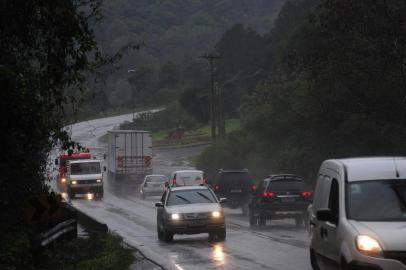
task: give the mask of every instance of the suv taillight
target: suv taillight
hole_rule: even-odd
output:
[[[251,184],[250,188],[253,193],[256,189],[256,185],[255,184]]]
[[[263,192],[259,195],[262,197],[274,197],[274,193],[272,192]]]
[[[310,197],[312,194],[312,192],[306,191],[304,192],[302,192],[301,195],[303,197]]]

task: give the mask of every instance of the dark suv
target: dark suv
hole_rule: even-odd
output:
[[[295,219],[296,226],[302,225],[304,221],[307,222],[307,209],[311,201],[312,196],[312,192],[305,189],[305,185],[302,179],[292,174],[281,174],[277,175],[271,175],[267,178],[261,181],[253,195],[249,208],[249,218],[251,226],[257,225],[262,226],[266,225],[266,220],[291,218]]]
[[[233,209],[241,207],[244,214],[248,214],[248,204],[252,195],[252,192],[257,188],[247,169],[239,170],[226,170],[220,169],[216,174],[210,184],[212,188],[218,197],[226,197],[228,202],[226,206]]]

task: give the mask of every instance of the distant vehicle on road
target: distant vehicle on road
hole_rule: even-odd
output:
[[[225,198],[218,199],[212,190],[206,186],[185,186],[179,187],[168,188],[164,193],[160,201],[155,204],[157,208],[157,232],[159,240],[169,242],[173,240],[173,234],[191,234],[208,233],[210,240],[224,241],[226,237],[226,230],[224,213],[220,203],[225,202]]]
[[[256,184],[250,175],[247,169],[237,170],[227,170],[219,169],[210,184],[215,193],[220,197],[226,197],[228,202],[226,206],[234,209],[237,208],[241,208],[244,214],[248,214],[248,205],[253,192],[256,190]]]
[[[178,170],[171,173],[171,179],[169,185],[174,187],[179,186],[187,186],[202,185],[206,184],[206,180],[205,180],[203,171],[197,170]]]
[[[91,159],[91,154],[87,152],[81,152],[77,153],[72,153],[70,154],[66,153],[59,155],[59,156],[55,161],[55,165],[58,166],[58,173],[56,181],[57,181],[58,188],[63,189],[65,189],[67,185],[66,181],[67,165],[67,161],[72,160],[87,159]]]
[[[123,179],[121,178],[139,180],[139,184],[145,176],[152,173],[152,138],[150,132],[137,130],[114,130],[112,131],[108,131],[108,151],[107,155],[108,171],[112,178],[117,179]]]
[[[297,226],[300,226],[308,221],[308,214],[307,210],[311,201],[312,193],[304,187],[305,185],[302,179],[292,174],[280,174],[276,175],[271,175],[260,182],[256,190],[250,203],[249,212],[249,220],[251,226],[259,225],[260,226],[264,226],[267,220],[275,220],[289,218],[293,218]]]
[[[101,160],[89,159],[91,160],[71,160],[67,162],[67,173],[66,177],[67,187],[67,193],[70,198],[74,198],[76,194],[84,194],[89,193],[96,196],[98,198],[102,198],[104,190],[103,189],[103,174],[101,168]]]
[[[311,230],[310,258],[313,269],[325,269],[329,266],[338,269],[370,269],[393,270],[406,270],[406,157],[376,157],[374,158],[359,158],[328,160],[323,162],[320,169],[312,205]]]
[[[164,175],[146,175],[143,182],[141,185],[140,191],[142,199],[144,199],[149,196],[158,196],[156,195],[162,196],[162,195],[166,189],[166,187],[168,184],[168,178]]]

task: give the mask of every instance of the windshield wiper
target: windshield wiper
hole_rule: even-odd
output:
[[[394,185],[393,187],[392,185],[393,190],[394,190],[396,195],[401,203],[403,209],[405,210],[406,208],[406,201],[401,192],[399,189],[401,187],[405,188],[404,187],[403,185],[401,186]]]
[[[197,194],[211,202],[213,202],[210,198],[203,194],[204,193],[197,192]]]
[[[175,196],[190,204],[192,202],[187,199],[179,195],[177,195]]]

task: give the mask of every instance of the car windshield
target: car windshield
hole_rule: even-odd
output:
[[[85,162],[83,163],[72,163],[70,167],[71,167],[71,173],[72,175],[91,174],[100,174],[101,172],[100,163],[98,162]]]
[[[406,180],[377,180],[375,181],[370,181],[352,182],[347,185],[347,204],[348,218],[360,221],[406,221]]]
[[[292,180],[284,179],[285,180],[281,180],[271,181],[270,185],[268,187],[268,191],[302,191],[304,190],[304,186],[303,181],[296,180]]]
[[[166,182],[168,180],[166,176],[149,176],[146,178],[146,182],[151,183],[159,183]]]
[[[198,190],[190,190],[174,191],[170,192],[167,203],[167,206],[180,205],[188,204],[209,203],[216,203],[216,200],[212,194],[209,190],[200,189]]]

